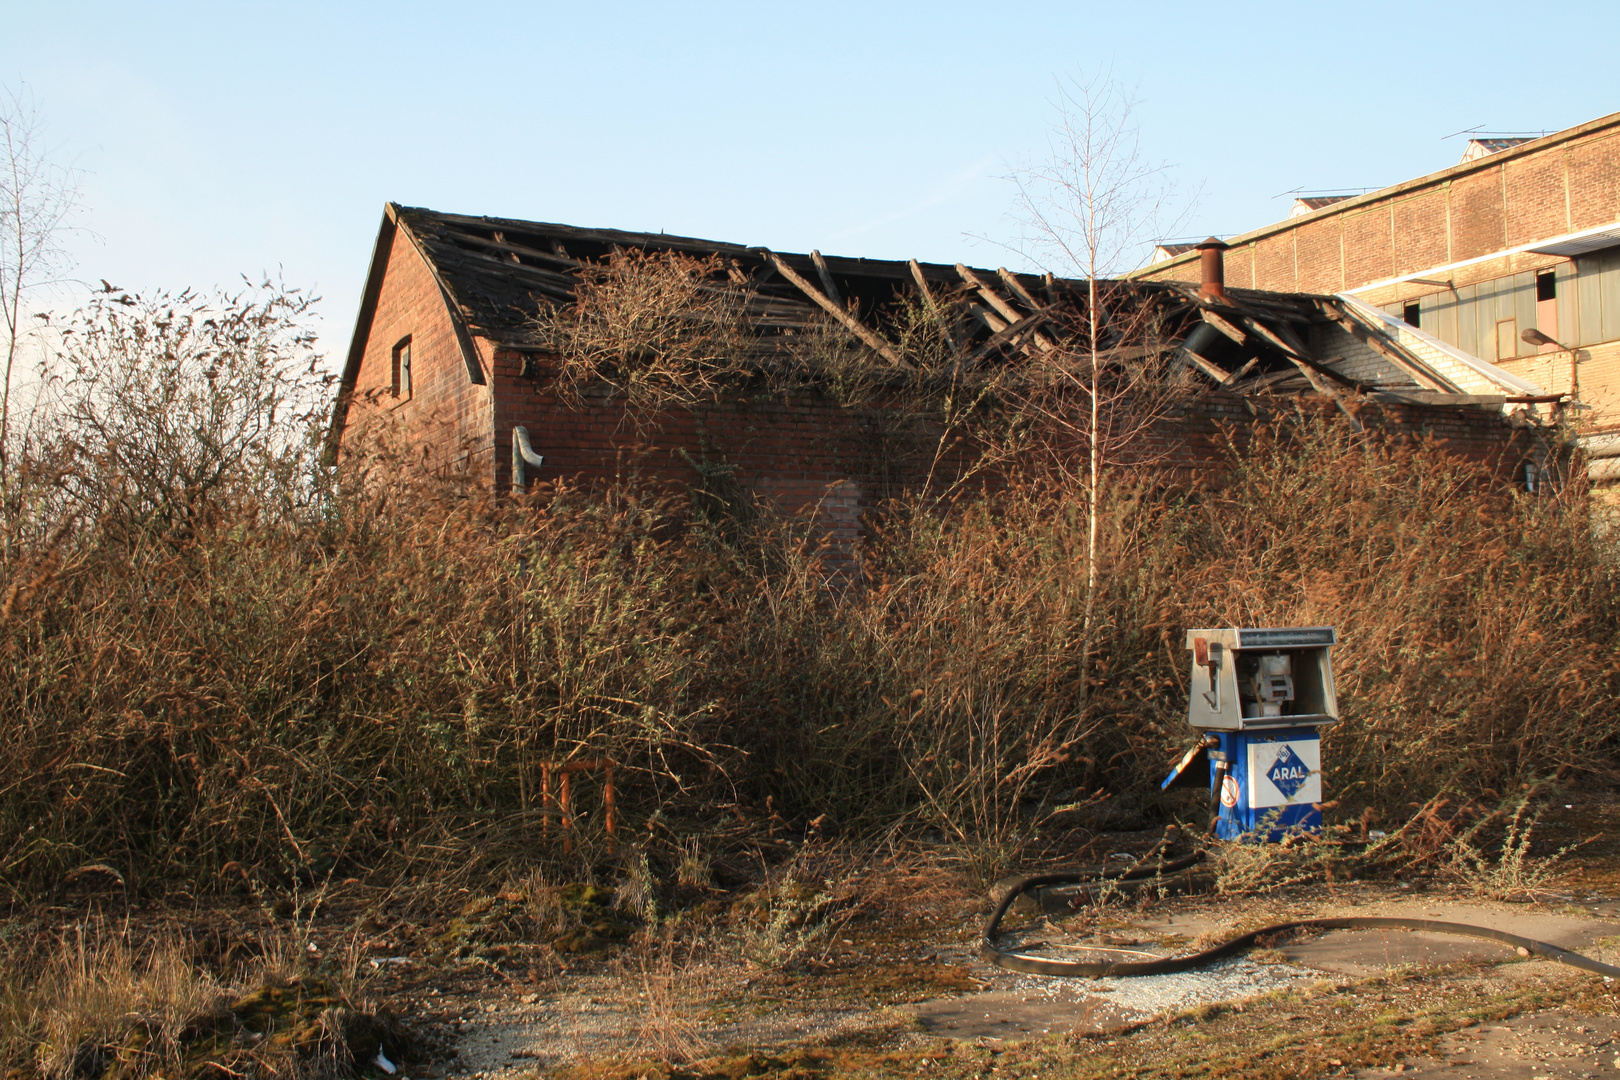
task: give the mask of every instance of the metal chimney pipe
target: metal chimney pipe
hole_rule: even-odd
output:
[[[1227,296],[1224,286],[1224,261],[1223,252],[1230,246],[1216,237],[1210,237],[1195,247],[1200,254],[1202,280],[1199,293],[1210,300],[1226,302]]]

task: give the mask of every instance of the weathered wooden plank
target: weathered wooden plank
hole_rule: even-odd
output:
[[[970,360],[976,361],[995,349],[1010,342],[1019,335],[1030,331],[1048,318],[1048,314],[1043,309],[1021,319],[1014,323],[1006,325],[1000,330],[996,332],[971,355]]]
[[[1246,327],[1268,343],[1291,359],[1305,359],[1305,353],[1301,350],[1294,347],[1260,321],[1252,318],[1246,318],[1242,321]]]
[[[1300,338],[1284,322],[1276,321],[1271,327],[1277,335],[1293,349],[1297,355],[1304,357],[1310,357],[1310,350]]]
[[[1359,432],[1365,429],[1354,412],[1346,403],[1340,391],[1335,388],[1318,371],[1314,370],[1316,366],[1290,354],[1287,358],[1293,363],[1316,391],[1329,397],[1349,422],[1353,430]]]
[[[960,277],[974,288],[985,301],[1000,315],[1010,322],[1015,322],[1024,316],[1009,305],[970,269],[958,262],[955,267]]]
[[[843,305],[843,299],[829,270],[826,261],[818,250],[812,249],[811,258],[816,268],[825,291],[829,298],[836,304]]]
[[[830,314],[875,352],[896,366],[909,368],[913,366],[905,361],[880,337],[800,275],[788,264],[773,252],[768,252],[768,257],[779,273]]]
[[[1259,364],[1259,356],[1249,358],[1247,362],[1222,383],[1223,388],[1229,388],[1250,373]]]
[[[1239,345],[1246,343],[1247,335],[1239,328],[1229,321],[1208,308],[1204,308],[1199,311],[1202,319],[1207,323]]]
[[[955,267],[960,277],[975,289],[984,300],[1000,315],[1010,323],[1016,322],[1025,316],[1010,305],[970,269],[963,264],[957,263]],[[1037,331],[1033,336],[1038,347],[1045,351],[1050,351],[1056,348],[1055,343],[1049,338]]]
[[[977,304],[969,303],[968,310],[993,332],[1000,332],[1010,324],[992,312]]]
[[[1033,310],[1038,310],[1043,307],[1024,287],[1018,280],[1016,276],[1004,267],[1000,267],[997,271],[998,275],[1012,293],[1020,299]]]
[[[1232,374],[1193,350],[1183,347],[1181,351],[1182,356],[1207,375],[1223,385],[1232,379]]]
[[[952,354],[960,354],[962,350],[951,328],[945,324],[934,296],[917,260],[913,258],[908,261],[914,279],[929,310],[939,322],[940,329]]]

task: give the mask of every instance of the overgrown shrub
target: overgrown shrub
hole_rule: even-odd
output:
[[[221,427],[183,393],[144,403],[133,384],[124,415],[149,418],[92,441],[75,425],[12,472],[0,584],[0,880],[13,896],[37,895],[85,864],[110,864],[138,891],[181,881],[194,891],[317,882],[334,873],[493,875],[563,856],[562,823],[546,801],[544,765],[603,758],[615,763],[619,850],[663,851],[672,866],[687,838],[790,828],[934,827],[967,839],[1021,837],[1050,801],[1077,790],[1150,801],[1186,731],[1184,629],[1227,624],[1335,624],[1342,723],[1327,735],[1330,798],[1397,807],[1445,788],[1482,793],[1530,775],[1609,776],[1617,728],[1614,553],[1578,485],[1550,497],[1513,492],[1436,445],[1356,436],[1335,421],[1286,412],[1229,461],[1218,485],[1189,490],[1123,471],[1106,488],[1099,597],[1088,625],[1084,492],[1046,478],[1012,479],[992,496],[892,504],[871,520],[859,587],[829,588],[809,524],[776,519],[763,506],[733,517],[632,479],[597,492],[554,488],[524,503],[357,455],[333,475],[316,469],[309,420],[274,423],[266,454],[218,459]],[[294,401],[308,369],[294,322],[208,316],[240,330],[218,347],[219,378],[270,357],[264,402]],[[607,855],[601,774],[574,775],[573,859]],[[157,325],[118,340],[165,344],[138,356],[162,388],[193,358]],[[133,451],[104,452],[125,437],[160,453],[157,465]],[[195,437],[147,440],[192,415]],[[203,319],[144,315],[193,334]]]

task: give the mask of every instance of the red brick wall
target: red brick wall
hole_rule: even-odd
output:
[[[402,231],[395,234],[349,409],[343,440],[347,448],[371,434],[400,439],[413,455],[435,469],[468,469],[486,482],[493,482],[490,389],[473,381],[441,290],[424,260]],[[393,349],[408,334],[411,338],[413,385],[410,398],[391,396]]]
[[[1502,176],[1498,168],[1458,177],[1451,185],[1451,211],[1452,259],[1459,261],[1490,254],[1507,246],[1504,213]]]
[[[1236,248],[1256,245],[1255,288],[1290,291],[1336,292],[1473,258],[1570,232],[1620,221],[1620,117],[1607,117],[1525,149],[1505,151],[1296,219],[1276,223],[1230,239]],[[1567,261],[1561,257],[1530,254],[1463,267],[1443,275],[1458,287]],[[1197,259],[1189,257],[1148,268],[1141,275],[1148,279],[1197,281]],[[1446,286],[1407,284],[1367,299],[1378,305],[1416,297]],[[1297,252],[1297,264],[1282,256],[1285,251]]]
[[[1261,288],[1258,281],[1287,282],[1285,286],[1273,285],[1268,288],[1294,292],[1296,287],[1294,237],[1290,235],[1263,238],[1255,244],[1254,273],[1250,287]]]
[[[1505,246],[1516,246],[1568,232],[1564,180],[1565,165],[1561,155],[1537,155],[1506,162],[1502,168],[1503,187],[1507,194],[1505,210],[1506,215]]]
[[[1342,260],[1344,246],[1341,221],[1331,218],[1326,220],[1309,223],[1294,231],[1295,246],[1296,282],[1275,286],[1263,281],[1259,287],[1301,291],[1321,294],[1338,292],[1345,287]]]
[[[1233,445],[1241,448],[1259,425],[1275,414],[1321,415],[1337,423],[1342,415],[1332,400],[1317,394],[1246,401],[1235,395],[1209,394],[1174,410],[1150,430],[1133,439],[1119,456],[1119,463],[1147,463],[1188,484],[1218,474]],[[1534,429],[1513,429],[1500,412],[1489,408],[1366,402],[1356,407],[1357,417],[1368,431],[1381,437],[1426,439],[1459,456],[1486,465],[1506,480],[1518,475],[1526,458],[1545,449],[1537,444]]]
[[[845,408],[816,396],[716,402],[693,408],[640,413],[605,393],[586,397],[581,408],[561,403],[543,379],[521,377],[522,359],[515,351],[494,354],[496,484],[504,491],[510,484],[511,430],[518,423],[526,427],[535,451],[546,456],[539,480],[566,478],[577,483],[605,482],[634,470],[683,485],[700,486],[706,481],[700,470],[763,498],[782,514],[800,514],[825,504],[846,507],[856,498],[862,506],[925,480],[932,466],[939,433],[908,429],[893,413]],[[961,464],[948,454],[937,478],[949,483]]]
[[[1449,261],[1448,249],[1446,191],[1435,189],[1399,200],[1393,205],[1394,266],[1430,266],[1443,264]]]
[[[930,482],[940,488],[959,478],[968,459],[965,445],[935,461],[939,429],[906,426],[878,410],[850,410],[816,398],[722,403],[637,417],[607,395],[588,399],[582,409],[561,405],[541,381],[517,377],[521,362],[516,354],[500,353],[494,362],[497,397],[497,484],[509,486],[511,424],[523,423],[546,463],[530,481],[565,478],[575,483],[607,482],[632,470],[681,485],[702,486],[699,466],[714,470],[743,492],[759,496],[785,514],[815,513],[841,547],[853,538],[859,514],[882,499]],[[1145,463],[1187,482],[1218,469],[1233,439],[1240,443],[1258,421],[1242,398],[1213,393],[1175,408],[1148,431],[1132,438],[1118,456],[1118,463]],[[1368,403],[1359,408],[1362,423],[1383,434],[1432,438],[1450,451],[1494,467],[1504,476],[1512,476],[1531,447],[1528,434],[1512,429],[1498,411],[1482,408]],[[1259,410],[1301,408],[1339,415],[1327,398],[1311,395],[1262,403]]]
[[[1392,212],[1390,206],[1382,205],[1358,213],[1348,214],[1341,219],[1343,231],[1343,272],[1345,280],[1367,280],[1390,276],[1393,268],[1393,245]]]
[[[1570,147],[1567,158],[1571,232],[1613,222],[1620,202],[1620,133],[1612,133],[1605,137]]]

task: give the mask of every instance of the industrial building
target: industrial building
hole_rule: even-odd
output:
[[[1290,218],[1227,239],[1227,280],[1249,288],[1334,294],[1379,310],[1390,324],[1411,327],[1415,339],[1427,338],[1488,361],[1547,392],[1569,394],[1596,480],[1620,479],[1620,443],[1620,113],[1539,137],[1475,138],[1454,167],[1354,196],[1315,196],[1297,200]],[[1158,260],[1136,275],[1142,281],[1198,281],[1198,255],[1185,245],[1163,245]]]
[[[746,299],[751,354],[762,372],[793,354],[795,341],[831,329],[867,355],[866,369],[899,385],[922,378],[987,379],[1010,370],[1032,380],[1050,379],[1084,351],[1087,282],[963,266],[808,255],[681,237],[452,214],[386,205],[328,437],[332,456],[353,452],[359,428],[387,428],[431,469],[461,471],[500,491],[544,482],[603,483],[630,471],[695,488],[716,477],[787,514],[814,513],[840,547],[849,547],[864,509],[902,491],[953,484],[974,464],[972,431],[947,434],[925,417],[876,402],[851,407],[808,371],[796,382],[743,379],[721,393],[648,413],[608,387],[571,395],[559,393],[557,359],[545,326],[575,300],[581,283],[624,252],[702,260],[714,288],[731,288]],[[1538,386],[1453,347],[1414,338],[1374,308],[1333,296],[1228,287],[1219,242],[1202,245],[1199,282],[1103,283],[1102,364],[1154,362],[1160,372],[1181,373],[1181,388],[1129,451],[1157,469],[1189,475],[1215,468],[1240,430],[1278,409],[1315,408],[1344,417],[1357,428],[1430,438],[1496,469],[1505,479],[1530,480],[1545,459],[1546,396]],[[943,333],[952,351],[938,371],[918,373],[892,342],[894,313],[919,302],[953,312]]]

